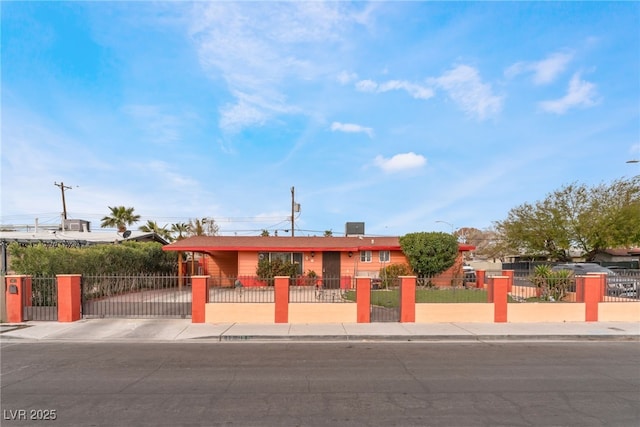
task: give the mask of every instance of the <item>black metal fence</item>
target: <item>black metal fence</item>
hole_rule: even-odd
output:
[[[23,316],[25,321],[56,321],[58,318],[58,307],[57,284],[56,277],[31,277],[31,291],[29,295],[29,289],[25,289],[27,281],[23,280]]]
[[[157,275],[136,275],[132,276],[82,276],[82,317],[121,317],[125,318],[154,317],[169,317],[186,318],[191,317],[191,286],[181,285],[181,279],[175,276]]]

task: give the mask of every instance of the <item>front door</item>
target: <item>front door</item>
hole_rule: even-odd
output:
[[[340,252],[323,252],[323,268],[322,272],[323,282],[323,287],[329,289],[340,289]]]

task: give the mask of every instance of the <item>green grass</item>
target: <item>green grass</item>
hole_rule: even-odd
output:
[[[453,288],[451,289],[416,289],[416,303],[487,303],[487,294],[486,290],[464,289]],[[389,308],[399,306],[399,289],[392,289],[390,290],[374,290],[371,294],[371,304]],[[345,298],[351,301],[356,301],[355,291],[349,291],[345,293]]]

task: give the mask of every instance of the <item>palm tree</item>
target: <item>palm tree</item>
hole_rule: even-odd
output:
[[[171,225],[171,232],[173,233],[177,233],[178,235],[176,239],[177,240],[181,240],[185,238],[185,233],[186,235],[189,231],[189,224],[183,223],[175,223]]]
[[[154,221],[148,220],[145,225],[139,227],[139,231],[146,232],[151,232],[155,233],[166,240],[170,241],[174,239],[173,238],[170,231],[165,226],[161,227]]]
[[[134,210],[134,207],[126,208],[123,206],[118,206],[116,207],[109,207],[111,214],[102,218],[101,227],[104,228],[112,227],[117,228],[119,232],[123,232],[127,230],[127,226],[139,221],[140,215],[133,214]]]
[[[191,219],[188,225],[189,231],[190,236],[214,236],[218,235],[219,230],[219,226],[216,224],[214,219],[208,218],[207,217],[200,219]]]

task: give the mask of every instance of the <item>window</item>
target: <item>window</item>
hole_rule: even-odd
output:
[[[360,261],[370,263],[372,260],[372,252],[370,251],[361,251],[360,254]]]
[[[302,274],[302,262],[303,254],[295,252],[261,252],[257,255],[259,260],[266,260],[272,262],[279,260],[286,263],[293,263],[296,267],[297,274]]]
[[[379,262],[382,263],[388,263],[390,260],[390,251],[386,250],[383,250],[379,251]]]

